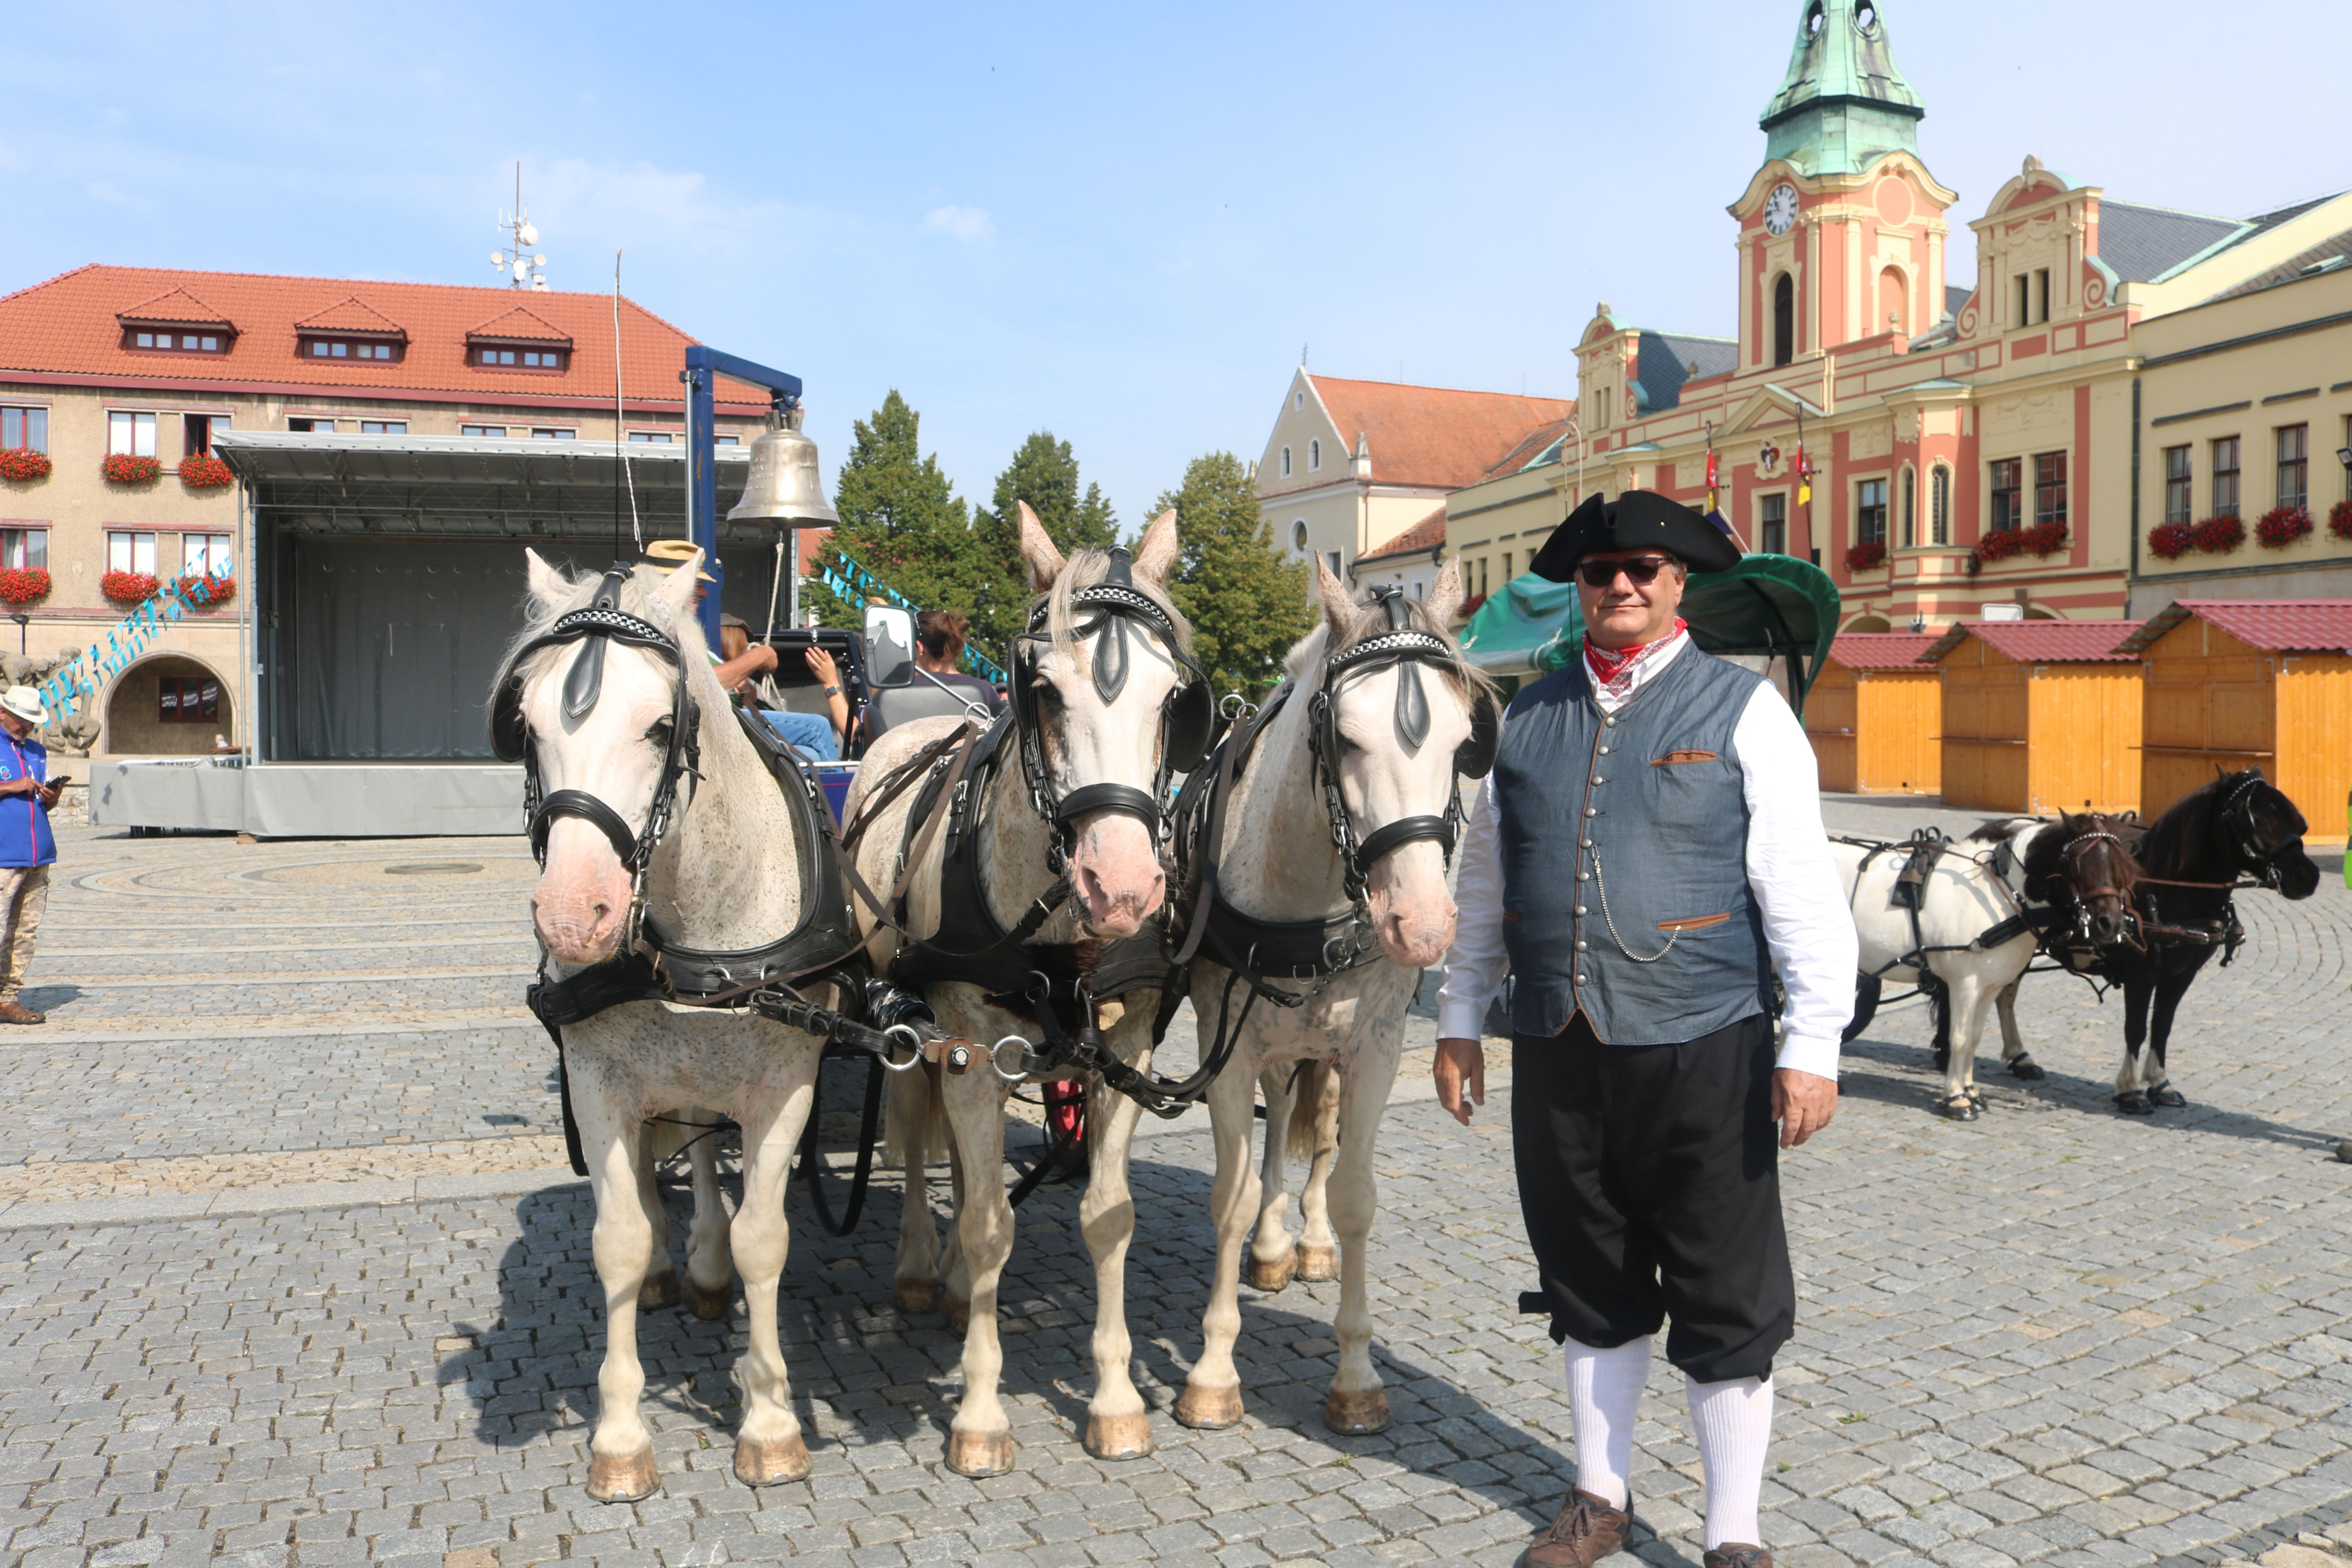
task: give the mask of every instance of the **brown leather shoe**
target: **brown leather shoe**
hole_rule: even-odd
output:
[[[1758,1545],[1726,1542],[1704,1553],[1704,1568],[1773,1568],[1773,1560],[1769,1551]]]
[[[1528,1547],[1519,1561],[1520,1568],[1590,1568],[1621,1547],[1630,1525],[1630,1495],[1626,1510],[1612,1508],[1596,1495],[1576,1489],[1551,1525]]]
[[[0,1021],[16,1025],[38,1025],[46,1022],[46,1015],[25,1006],[14,997],[0,1001]]]

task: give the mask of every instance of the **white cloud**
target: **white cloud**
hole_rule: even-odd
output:
[[[992,244],[996,236],[991,215],[983,208],[948,204],[933,209],[925,216],[923,222],[926,229],[947,234],[966,244],[985,245]]]

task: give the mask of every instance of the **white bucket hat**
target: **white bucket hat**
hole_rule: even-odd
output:
[[[37,689],[30,686],[11,686],[0,698],[0,709],[37,727],[47,726],[51,717],[46,709]]]

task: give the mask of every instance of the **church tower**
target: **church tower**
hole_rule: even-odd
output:
[[[1944,213],[1956,196],[1930,176],[1918,154],[1916,132],[1925,108],[1895,63],[1885,9],[1878,0],[1804,0],[1785,79],[1759,120],[1767,136],[1766,160],[1730,212],[1740,222],[1740,363],[1743,369],[1792,366],[1843,344],[1889,334],[1906,340],[1927,331],[1944,315]]]

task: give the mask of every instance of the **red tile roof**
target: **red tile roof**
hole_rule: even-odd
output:
[[[2127,650],[2136,654],[2194,615],[2252,648],[2273,652],[2352,651],[2352,599],[2315,599],[2311,600],[2178,601],[2149,620],[2128,640]]]
[[[1441,506],[1422,521],[1371,552],[1359,558],[1358,566],[1376,563],[1391,558],[1416,555],[1442,548],[1445,538],[1446,510]]]
[[[552,341],[569,344],[572,340],[526,308],[517,306],[471,329],[467,335],[470,339],[488,339],[503,341]]]
[[[403,328],[353,294],[294,323],[298,331],[323,332],[335,331],[385,336],[403,334]]]
[[[614,395],[614,303],[608,293],[530,292],[530,313],[576,345],[565,372],[482,369],[466,363],[468,329],[522,306],[516,290],[501,287],[369,281],[364,286],[369,308],[402,323],[409,336],[404,358],[391,362],[299,358],[295,324],[352,299],[351,279],[160,269],[92,264],[0,298],[0,382],[12,371],[143,384],[156,382],[303,385],[347,395],[427,391],[543,403],[552,398],[610,402]],[[624,296],[620,305],[625,395],[632,401],[679,404],[683,350],[697,340]],[[233,321],[238,335],[227,354],[162,356],[123,349],[119,313],[160,309],[177,296],[205,307],[207,321]],[[765,410],[766,395],[723,378],[716,390],[720,407],[736,416]]]
[[[1920,656],[1939,640],[1937,633],[1847,633],[1837,636],[1830,651],[1830,659],[1843,667],[1859,670],[1917,668]]]
[[[1482,476],[1483,479],[1490,479],[1517,471],[1566,435],[1569,422],[1567,416],[1546,423],[1531,431],[1500,459],[1489,467]]]
[[[1350,454],[1360,435],[1368,440],[1373,479],[1385,483],[1456,489],[1479,481],[1538,428],[1573,415],[1574,401],[1318,376],[1309,377]]]
[[[146,322],[162,324],[231,327],[233,323],[219,312],[182,288],[174,288],[118,313],[117,320],[125,325]]]
[[[2019,663],[2107,662],[2136,662],[2137,655],[2118,647],[2142,626],[2141,622],[2126,620],[2070,622],[2046,621],[1971,621],[1956,623],[1918,657],[1921,664],[1939,662],[1958,647],[1965,637],[1973,635],[1992,649]]]

